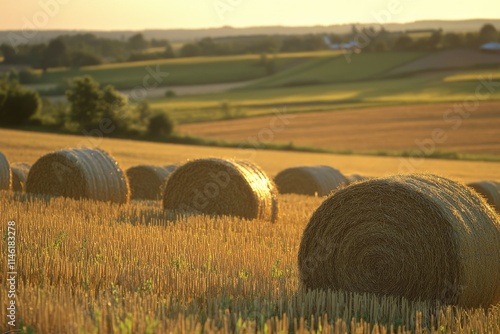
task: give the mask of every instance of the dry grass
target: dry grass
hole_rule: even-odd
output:
[[[500,305],[489,309],[462,309],[410,302],[396,298],[379,298],[339,292],[305,292],[300,289],[296,257],[302,233],[311,215],[322,202],[319,198],[294,195],[279,196],[281,215],[279,223],[260,221],[248,222],[237,218],[196,216],[188,217],[175,217],[165,212],[158,202],[133,202],[126,206],[108,203],[60,198],[47,199],[3,191],[0,195],[0,211],[4,220],[13,219],[17,222],[18,321],[39,333],[178,333],[211,332],[269,333],[294,331],[298,333],[346,333],[354,328],[356,333],[389,332],[401,326],[419,331],[421,327],[429,329],[424,333],[462,332],[495,333],[500,331]],[[125,168],[141,163],[164,164],[202,156],[238,156],[238,150],[217,149],[104,140],[101,146],[110,151]],[[400,160],[275,152],[258,152],[255,158],[267,172],[276,174],[281,169],[305,162],[334,164],[343,170],[354,171],[368,175],[382,175]],[[10,160],[33,162],[41,155],[64,146],[76,146],[83,139],[78,137],[35,134],[1,130],[0,143]],[[447,164],[427,165],[472,180],[478,172],[498,176],[498,164],[444,162]],[[7,298],[0,297],[0,318],[5,319]],[[6,268],[6,256],[0,256],[0,268]],[[6,254],[6,241],[1,241],[0,254]],[[2,320],[0,328],[3,332],[6,323]]]
[[[238,160],[250,160],[260,165],[270,177],[274,177],[278,172],[288,167],[299,166],[305,163],[312,165],[333,165],[347,175],[354,173],[371,176],[380,176],[397,173],[401,170],[406,171],[427,172],[446,176],[466,182],[488,179],[493,180],[500,180],[500,163],[472,161],[458,161],[412,158],[352,156],[314,153],[244,150],[239,149],[150,143],[126,140],[104,139],[37,133],[29,133],[18,131],[0,129],[0,147],[10,161],[24,161],[31,164],[48,152],[67,147],[98,146],[113,155],[123,169],[146,163],[157,165],[174,164],[180,161],[208,156],[224,158],[234,158]]]
[[[24,195],[3,192],[0,202],[0,209],[4,216],[13,218],[17,221],[18,312],[18,320],[38,333],[128,333],[199,332],[202,327],[205,332],[255,332],[278,332],[280,328],[297,328],[297,332],[305,333],[320,328],[325,332],[333,332],[336,327],[342,334],[351,326],[359,329],[359,333],[368,333],[379,324],[381,330],[404,326],[408,329],[433,326],[436,331],[442,328],[457,330],[459,325],[467,332],[474,328],[479,334],[481,328],[493,332],[500,328],[500,312],[498,308],[461,311],[424,303],[412,303],[399,298],[379,298],[346,293],[304,292],[299,288],[296,256],[302,231],[309,216],[322,200],[290,194],[280,198],[286,217],[278,224],[262,222],[252,223],[233,218],[211,218],[200,216],[176,219],[170,217],[157,205],[146,202],[136,202],[126,206],[96,202],[57,198],[48,202],[30,199]],[[5,320],[6,300],[2,298],[0,317]],[[7,243],[1,242],[0,252],[5,255]],[[6,267],[5,257],[1,257],[0,266]]]
[[[292,142],[296,145],[300,145],[362,151],[394,150],[420,150],[416,142],[429,142],[433,137],[434,129],[441,129],[447,137],[443,141],[441,135],[435,143],[435,150],[481,154],[500,154],[500,102],[481,101],[476,110],[468,112],[463,107],[453,108],[454,104],[442,104],[373,108],[351,109],[328,112],[315,112],[292,115],[287,126],[273,134],[273,142],[282,143]],[[282,126],[281,121],[273,120],[276,116],[267,116],[244,119],[181,125],[178,129],[184,133],[196,134],[203,137],[236,141],[246,141],[250,138],[256,137],[261,129],[269,128],[271,123],[278,127]],[[423,150],[429,150],[429,144],[423,143]],[[479,130],[482,135],[477,135]]]

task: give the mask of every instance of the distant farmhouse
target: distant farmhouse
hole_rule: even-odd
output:
[[[361,51],[361,47],[359,43],[359,42],[353,40],[349,42],[345,43],[332,43],[329,37],[325,35],[323,38],[325,43],[330,49],[335,50],[350,50],[355,52],[358,53]]]
[[[488,42],[490,43],[482,44],[480,48],[481,52],[488,53],[500,53],[500,43],[496,42]]]

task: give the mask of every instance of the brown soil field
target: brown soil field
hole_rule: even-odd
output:
[[[29,132],[1,129],[0,134],[0,151],[6,155],[10,162],[22,162],[33,163],[44,154],[56,150],[71,147],[100,147],[113,155],[124,169],[139,164],[155,164],[162,165],[183,162],[189,159],[205,157],[214,157],[244,159],[250,160],[258,164],[272,177],[284,168],[302,165],[328,165],[338,168],[345,174],[357,173],[368,176],[381,176],[393,174],[400,172],[428,172],[442,175],[466,182],[477,180],[488,179],[500,180],[500,163],[473,161],[462,161],[427,159],[413,159],[394,157],[381,157],[294,152],[259,150],[243,150],[239,149],[165,144],[113,139],[103,139],[75,136]]]
[[[343,110],[328,112],[316,112],[286,115],[286,124],[276,116],[272,116],[181,125],[178,129],[180,132],[208,138],[223,139],[236,142],[249,141],[284,143],[292,142],[297,145],[360,151],[395,150],[410,150],[414,151],[434,149],[440,151],[448,151],[473,154],[500,154],[500,102],[483,101],[475,105],[449,104],[415,105]],[[472,111],[471,106],[476,108]]]
[[[438,70],[452,68],[469,67],[481,65],[500,64],[500,58],[498,54],[492,54],[482,53],[479,51],[463,49],[465,50],[450,50],[434,53],[426,57],[421,58],[410,63],[394,69],[387,74],[394,75],[421,71],[434,70]]]

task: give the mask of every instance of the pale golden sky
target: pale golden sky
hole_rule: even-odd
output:
[[[459,1],[455,0],[336,0],[141,0],[23,0],[19,1],[9,0],[0,0],[0,30],[30,28],[46,30],[51,29],[72,29],[129,30],[152,29],[217,27],[228,25],[236,27],[242,27],[266,25],[323,25],[359,22],[406,22],[425,19],[445,19],[500,18],[500,0]]]

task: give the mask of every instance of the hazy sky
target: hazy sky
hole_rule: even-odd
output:
[[[366,22],[405,22],[426,19],[449,19],[500,18],[500,0],[459,1],[455,0],[323,0],[141,0],[23,0],[19,1],[9,0],[0,0],[0,30],[29,28],[42,29],[98,29],[107,30],[128,29],[132,30],[162,28],[189,28],[230,26],[243,27],[265,25],[325,25],[341,23]]]

